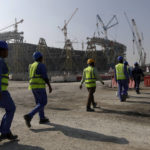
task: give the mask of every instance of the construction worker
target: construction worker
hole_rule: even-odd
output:
[[[6,139],[10,140],[14,140],[18,138],[18,136],[17,135],[13,135],[10,129],[14,115],[16,108],[16,107],[12,99],[10,94],[7,89],[8,88],[9,72],[7,65],[4,60],[4,58],[8,57],[8,44],[4,41],[0,41],[0,108],[4,108],[6,112],[3,117],[1,122],[0,129],[1,134],[0,139],[0,141]]]
[[[141,68],[140,68],[138,63],[136,61],[134,65],[135,66],[132,71],[132,75],[135,83],[135,89],[137,94],[140,94],[139,88],[141,80],[141,76],[145,77],[144,76],[144,74]]]
[[[49,88],[49,93],[53,92],[52,91],[52,90],[47,74],[46,68],[44,64],[42,63],[43,59],[43,57],[41,53],[37,51],[38,52],[34,52],[33,57],[35,61],[34,62],[34,63],[29,65],[29,79],[30,77],[29,84],[29,90],[32,90],[32,92],[34,96],[36,104],[35,108],[29,113],[25,115],[24,116],[24,117],[26,124],[29,128],[31,127],[31,123],[30,123],[34,115],[35,115],[38,111],[40,120],[39,122],[40,124],[44,124],[49,122],[49,120],[46,116],[45,118],[44,109],[44,108],[47,103],[47,101],[46,86],[45,84],[47,84]]]
[[[104,83],[100,77],[98,73],[96,68],[95,67],[95,61],[92,59],[88,59],[87,61],[88,67],[84,69],[82,78],[80,86],[80,89],[82,89],[82,85],[85,81],[85,85],[89,93],[88,97],[86,110],[90,112],[92,112],[95,110],[91,108],[91,103],[93,106],[93,108],[96,108],[97,103],[94,100],[94,95],[96,88],[96,80],[99,80],[103,85]]]
[[[127,96],[128,85],[129,81],[129,76],[127,70],[127,66],[123,64],[123,58],[122,56],[118,56],[118,62],[119,62],[115,67],[115,79],[118,84],[118,95],[121,102],[125,101]]]
[[[127,61],[124,61],[124,65],[127,67],[127,71],[129,78],[132,76],[132,71],[130,69],[129,65]],[[129,98],[128,93],[129,87],[129,83],[127,82],[126,81],[127,87],[126,98]],[[130,78],[129,81],[130,82]]]

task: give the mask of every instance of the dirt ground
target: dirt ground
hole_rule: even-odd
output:
[[[129,93],[130,98],[126,101],[128,102],[121,103],[116,96],[116,89],[112,89],[97,83],[97,89],[95,95],[95,99],[100,107],[100,108],[95,109],[95,112],[86,112],[86,108],[87,92],[86,87],[79,91],[79,83],[52,83],[53,90],[52,94],[48,94],[48,103],[45,110],[45,115],[49,118],[51,123],[46,125],[40,125],[38,115],[35,115],[31,123],[33,128],[28,129],[25,124],[23,117],[23,115],[29,112],[35,105],[33,96],[31,92],[27,90],[28,82],[12,81],[11,80],[9,90],[15,102],[17,108],[12,126],[12,132],[19,136],[19,141],[15,141],[11,142],[7,140],[0,142],[0,150],[70,150],[150,150],[150,88],[143,87],[140,95],[136,95],[135,90],[130,90]],[[0,108],[0,120],[4,114],[4,110]]]

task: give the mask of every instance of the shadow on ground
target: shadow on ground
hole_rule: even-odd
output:
[[[36,129],[32,129],[30,130],[36,133],[40,132],[53,131],[61,131],[65,135],[70,137],[82,139],[92,141],[93,141],[110,142],[120,144],[126,144],[130,143],[124,138],[119,138],[114,136],[110,136],[106,135],[91,131],[80,129],[70,127],[62,125],[51,123],[49,124],[54,127],[52,128]]]
[[[142,104],[150,104],[150,102],[144,101],[133,101],[129,100],[129,102],[127,99],[126,103],[135,103],[139,104],[137,103]],[[150,99],[150,98],[149,97],[149,99]]]
[[[130,96],[130,98],[143,99],[148,99],[149,101],[150,98],[149,97],[137,96]]]
[[[0,149],[3,150],[12,150],[10,149],[15,150],[45,150],[42,148],[37,146],[33,146],[20,144],[19,145],[18,141],[11,141],[7,142],[1,144],[0,142]]]
[[[150,93],[141,93],[144,94],[150,95]]]
[[[64,108],[60,108],[47,106],[48,109],[61,111],[70,111],[70,109]]]
[[[135,111],[127,111],[113,110],[109,109],[101,108],[101,111],[96,111],[96,113],[108,113],[115,114],[124,115],[138,117],[150,117],[150,114],[142,113]]]

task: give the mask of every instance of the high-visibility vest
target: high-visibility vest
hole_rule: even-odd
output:
[[[37,74],[36,73],[39,62],[35,61],[34,63],[29,65],[29,76],[30,80],[29,81],[29,85],[28,89],[31,90],[32,89],[36,89],[45,88],[46,86],[45,87],[45,82],[42,77],[41,75]]]
[[[3,91],[7,91],[8,86],[9,74],[8,73],[6,74],[1,74],[1,90]]]
[[[126,79],[124,72],[124,64],[120,63],[115,66],[116,70],[116,74],[117,80],[122,80]]]
[[[88,88],[92,87],[96,87],[96,78],[94,74],[94,70],[93,72],[94,68],[90,66],[88,66],[88,67],[84,69],[85,77],[85,86]]]

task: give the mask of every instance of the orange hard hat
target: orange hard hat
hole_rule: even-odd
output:
[[[87,60],[87,64],[95,63],[94,59],[91,58]]]

